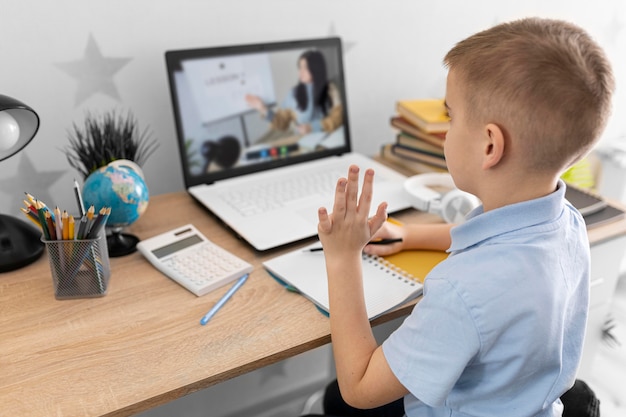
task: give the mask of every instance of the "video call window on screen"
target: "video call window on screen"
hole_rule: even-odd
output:
[[[329,48],[305,48],[215,56],[194,56],[180,61],[174,77],[178,121],[184,136],[184,149],[188,172],[192,176],[201,176],[231,168],[235,169],[345,146],[343,90],[339,51]]]

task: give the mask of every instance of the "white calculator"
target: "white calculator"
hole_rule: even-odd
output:
[[[159,235],[140,241],[137,245],[138,250],[159,270],[197,296],[202,296],[215,289],[239,278],[253,270],[252,265],[209,240],[190,223],[181,227]]]

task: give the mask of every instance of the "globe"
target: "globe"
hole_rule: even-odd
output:
[[[135,236],[121,233],[122,228],[129,226],[137,220],[147,209],[149,198],[149,194],[147,186],[141,175],[134,168],[117,164],[109,164],[91,173],[87,178],[83,186],[82,195],[86,209],[93,205],[96,211],[104,207],[111,207],[111,213],[105,225],[113,231],[112,236],[107,237],[110,256],[121,256],[135,251],[138,240]]]
[[[88,176],[83,187],[83,199],[86,207],[93,205],[97,211],[103,207],[111,207],[111,213],[107,222],[108,227],[125,227],[135,222],[147,209],[149,198],[149,192],[144,180],[134,170],[124,167],[106,166],[99,169]]]

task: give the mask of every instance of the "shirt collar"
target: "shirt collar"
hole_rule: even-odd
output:
[[[535,199],[509,205],[484,213],[482,205],[468,214],[466,222],[452,228],[451,233],[452,244],[447,252],[453,252],[462,250],[495,236],[552,221],[559,216],[563,209],[566,184],[559,179],[556,191],[548,195]]]

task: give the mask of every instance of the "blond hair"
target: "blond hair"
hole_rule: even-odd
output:
[[[444,58],[444,64],[458,76],[470,120],[479,123],[495,123],[505,131],[528,157],[528,168],[543,170],[565,169],[588,153],[599,138],[606,124],[610,112],[614,81],[610,64],[600,46],[581,28],[565,21],[535,18],[528,18],[498,25],[469,37],[455,45]]]

